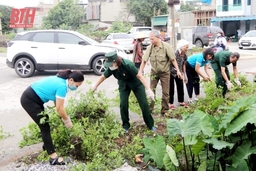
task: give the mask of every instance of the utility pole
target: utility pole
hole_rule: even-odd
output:
[[[169,13],[171,20],[171,27],[172,35],[171,42],[174,50],[176,50],[177,38],[175,26],[175,14],[174,16],[175,10],[174,5],[176,5],[180,3],[180,0],[168,0],[168,6],[170,7],[169,9]]]

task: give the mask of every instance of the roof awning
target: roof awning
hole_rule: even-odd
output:
[[[169,16],[156,16],[158,17],[154,17],[152,20],[153,24],[152,22],[153,26],[166,26],[167,25],[168,17]]]
[[[232,17],[217,17],[211,18],[210,22],[213,23],[213,22],[228,21],[232,21],[247,20],[256,20],[256,15],[252,15],[254,16],[246,16]]]

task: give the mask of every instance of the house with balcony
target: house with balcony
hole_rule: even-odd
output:
[[[243,34],[249,31],[250,30],[256,30],[256,1],[254,0],[216,0],[216,17],[212,17],[210,22],[211,22],[213,26],[218,26],[222,28],[226,36],[230,37],[233,36],[237,36],[237,29],[239,29],[240,28]]]

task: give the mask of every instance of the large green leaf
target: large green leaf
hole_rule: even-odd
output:
[[[233,143],[229,143],[221,140],[215,139],[217,138],[209,138],[211,139],[207,139],[203,140],[204,142],[209,144],[213,144],[213,148],[219,150],[220,150],[227,147],[232,148],[234,144]]]
[[[201,164],[198,169],[198,171],[206,171],[207,167],[207,161],[205,161],[202,163]]]
[[[168,154],[165,154],[163,161],[165,168],[165,169],[169,171],[170,170],[175,170],[174,166]]]
[[[200,118],[201,124],[200,124],[202,132],[206,135],[210,136],[210,138],[214,130],[214,127],[213,126],[210,118],[209,115],[201,111],[197,110],[193,113],[196,115]]]
[[[256,97],[255,96],[251,96],[247,97],[241,98],[235,101],[232,106],[231,105],[228,111],[224,116],[222,119],[222,122],[220,124],[219,129],[226,128],[228,124],[242,112],[248,109],[248,107],[255,103],[256,101]]]
[[[203,140],[201,139],[197,141],[197,143],[192,146],[192,152],[196,155],[197,155],[203,150],[205,146],[205,142],[201,141]]]
[[[196,135],[186,135],[188,136],[184,137],[185,144],[188,145],[193,145],[197,143],[197,140]]]
[[[176,135],[182,135],[180,136],[184,137],[188,135],[197,135],[200,131],[201,130],[200,125],[200,120],[198,116],[194,114],[192,114],[190,115],[183,120],[185,121],[181,120],[182,121],[175,119],[168,119],[167,122],[167,128],[168,134],[171,138],[172,137]]]
[[[238,168],[237,167],[242,160],[248,159],[248,155],[249,156],[254,153],[256,152],[256,147],[251,147],[251,142],[244,142],[242,145],[237,148],[233,155],[227,158],[228,160],[232,160],[232,165],[234,168]]]
[[[145,148],[148,153],[146,156],[151,159],[153,159],[156,164],[158,168],[162,168],[163,166],[163,160],[164,156],[166,153],[166,146],[164,138],[161,136],[157,135],[156,137],[151,139],[151,138],[144,137],[143,140],[145,147]]]
[[[241,160],[236,168],[232,166],[226,166],[226,171],[249,171],[249,168],[245,160]]]
[[[171,148],[173,147],[171,147],[168,145],[167,144],[166,149],[167,153],[169,156],[173,164],[178,167],[179,165],[178,159],[177,159],[175,151]]]
[[[250,106],[249,109],[248,109],[244,111],[231,122],[227,127],[225,132],[225,136],[227,136],[233,133],[235,133],[239,131],[249,123],[254,124],[256,123],[256,117],[255,113],[256,109],[256,104],[254,104]]]

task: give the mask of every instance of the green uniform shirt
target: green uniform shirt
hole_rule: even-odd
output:
[[[221,51],[217,53],[214,55],[214,60],[211,62],[213,63],[215,62],[219,64],[220,67],[225,67],[230,64],[230,58],[231,52],[229,51]],[[232,66],[236,66],[236,62],[232,64],[234,65]]]
[[[151,66],[152,69],[156,72],[162,73],[163,72],[168,72],[170,69],[170,61],[174,60],[175,59],[175,55],[174,52],[169,44],[161,41],[159,47],[157,47],[157,48],[152,45],[149,45],[146,50],[144,55],[143,56],[143,60],[146,61],[150,60]]]
[[[105,78],[107,78],[111,76],[112,75],[118,80],[119,88],[119,90],[123,90],[128,86],[131,88],[129,89],[133,89],[135,88],[141,84],[142,84],[140,80],[136,77],[138,73],[138,69],[135,67],[134,63],[129,60],[125,59],[122,59],[122,63],[121,64],[118,68],[119,69],[113,70],[113,71],[108,68],[104,73]]]

